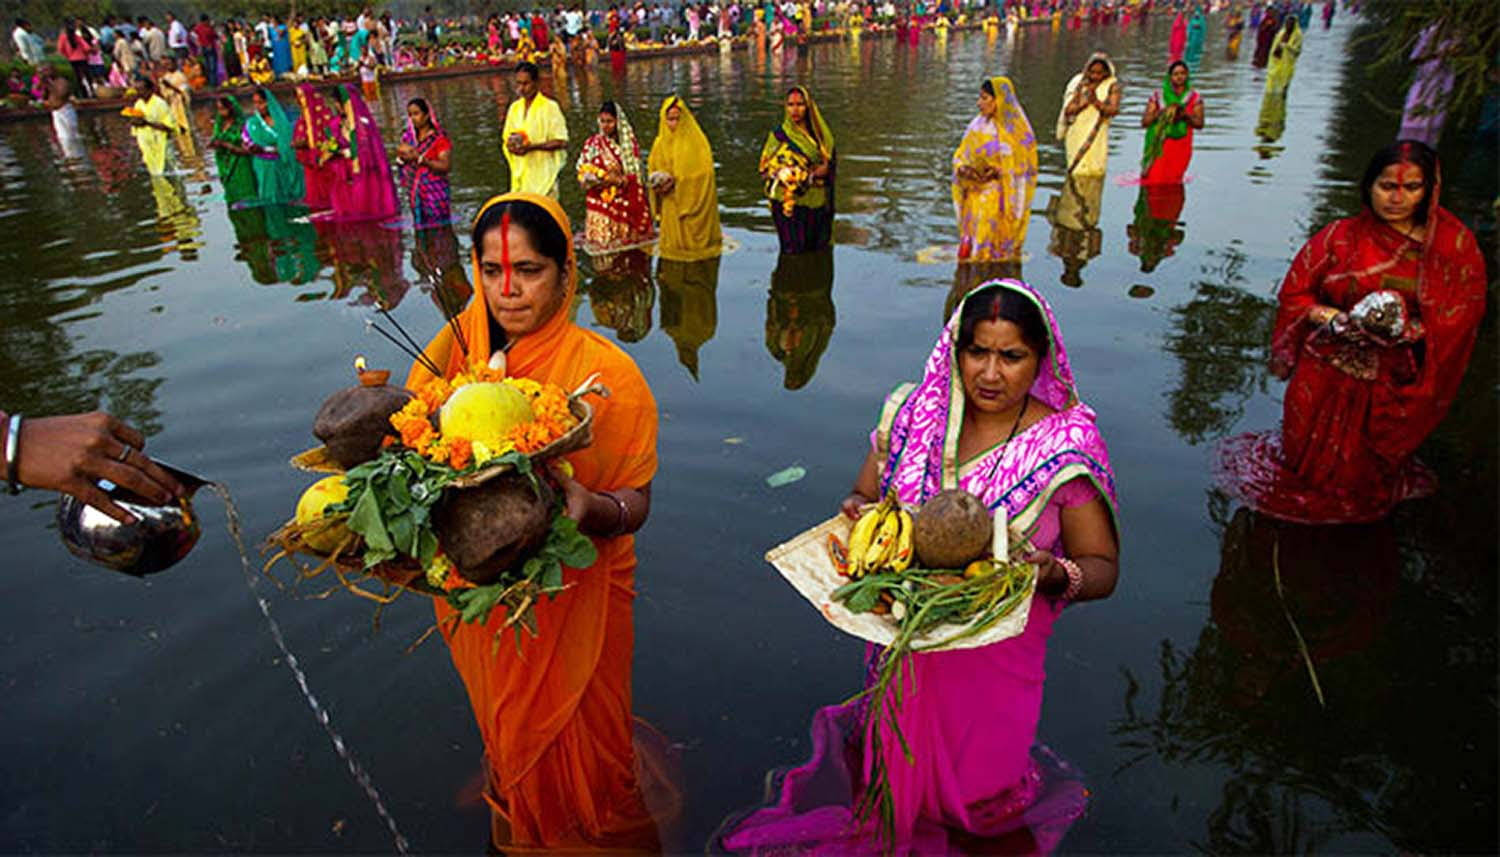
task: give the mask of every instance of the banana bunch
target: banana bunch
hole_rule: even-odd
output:
[[[914,523],[912,515],[900,506],[893,489],[874,507],[865,512],[853,526],[848,547],[848,576],[858,579],[868,573],[885,570],[900,572],[906,570],[911,564],[913,556],[913,535]]]

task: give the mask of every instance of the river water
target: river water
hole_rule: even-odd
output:
[[[1085,399],[1098,411],[1120,483],[1124,553],[1116,596],[1068,611],[1053,636],[1040,739],[1086,774],[1093,802],[1062,845],[1066,851],[1495,850],[1495,338],[1492,312],[1455,412],[1423,452],[1443,478],[1441,493],[1372,528],[1274,531],[1214,490],[1209,467],[1218,438],[1277,424],[1282,386],[1263,369],[1275,286],[1301,242],[1331,218],[1356,211],[1358,172],[1395,126],[1392,88],[1367,79],[1347,16],[1308,35],[1278,140],[1260,139],[1262,74],[1223,57],[1222,21],[1214,18],[1196,82],[1208,107],[1178,222],[1136,223],[1138,191],[1114,180],[1135,166],[1143,135],[1134,121],[1164,68],[1166,19],[1127,28],[1023,29],[1012,42],[965,33],[910,49],[879,39],[817,45],[803,55],[663,58],[569,80],[560,93],[577,150],[601,98],[619,100],[649,142],[663,95],[686,95],[715,147],[725,228],[739,248],[714,266],[647,278],[590,276],[578,318],[622,342],[649,379],[662,410],[661,463],[651,520],[639,541],[634,707],[671,742],[686,803],[672,848],[697,852],[724,816],[758,801],[766,771],[806,757],[810,714],[858,689],[862,645],[827,626],[761,558],[765,550],[831,513],[849,486],[883,393],[920,370],[955,282],[953,264],[918,262],[919,251],[956,242],[947,167],[985,75],[1009,73],[1041,139],[1042,172],[1022,271],[1054,302]],[[353,354],[401,369],[401,354],[365,329],[379,304],[424,339],[441,321],[431,290],[465,288],[457,244],[378,228],[327,234],[269,211],[227,213],[209,174],[193,169],[153,186],[117,116],[84,116],[86,157],[65,163],[45,122],[0,125],[0,404],[32,414],[106,407],[148,431],[152,453],[228,485],[253,542],[285,520],[307,479],[285,461],[311,444],[311,418],[322,397],[349,382]],[[56,541],[52,498],[34,493],[4,502],[0,587],[0,851],[388,851],[392,835],[303,699],[242,576],[218,500],[203,495],[204,540],[181,566],[145,581],[114,575],[71,558]],[[440,642],[405,650],[432,622],[430,606],[413,596],[386,607],[375,630],[368,602],[263,588],[290,650],[415,851],[477,851],[486,837],[486,810],[474,795],[481,748],[463,690]],[[839,139],[840,210],[833,263],[778,264],[776,239],[752,172],[787,85],[809,84]],[[1096,46],[1113,53],[1127,87],[1093,234],[1061,197],[1062,152],[1050,135],[1065,83]],[[506,180],[497,145],[508,81],[488,75],[388,86],[375,109],[392,136],[404,98],[426,95],[454,138],[455,208],[464,221]],[[1476,167],[1459,140],[1448,163],[1450,206],[1492,240],[1493,156]],[[1320,706],[1286,615],[1305,638],[1326,704]],[[775,489],[764,478],[795,464],[806,478]],[[1269,557],[1274,540],[1285,594],[1276,596]],[[570,182],[563,201],[576,217],[582,200]]]

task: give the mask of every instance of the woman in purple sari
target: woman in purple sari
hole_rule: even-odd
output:
[[[1041,707],[1047,639],[1056,618],[1069,603],[1110,596],[1118,574],[1114,478],[1093,411],[1080,400],[1056,321],[1042,296],[1018,280],[993,280],[970,292],[952,315],[929,359],[921,382],[901,385],[887,398],[864,465],[842,509],[849,515],[893,486],[903,503],[916,505],[944,489],[959,487],[979,497],[992,511],[1005,506],[1011,525],[1039,549],[1028,558],[1039,565],[1038,588],[1022,635],[987,646],[911,656],[911,684],[897,715],[912,756],[908,762],[896,741],[882,741],[894,805],[894,843],[880,842],[874,818],[861,824],[854,815],[864,776],[872,767],[863,703],[855,702],[818,711],[813,723],[813,759],[781,777],[775,803],[728,826],[721,845],[735,852],[859,853],[940,854],[968,851],[975,836],[1040,853],[1051,851],[1085,808],[1087,793],[1075,772],[1035,742]]]
[[[347,144],[343,180],[335,183],[331,190],[332,220],[345,221],[386,220],[395,217],[399,211],[394,182],[379,127],[356,86],[344,83],[334,90],[335,106],[340,117],[343,140]]]

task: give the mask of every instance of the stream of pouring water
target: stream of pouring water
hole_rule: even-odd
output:
[[[334,726],[327,710],[312,693],[307,678],[296,657],[289,649],[279,625],[271,614],[269,604],[260,593],[260,578],[252,569],[242,536],[238,513],[227,488],[217,483],[209,483],[209,487],[225,504],[228,528],[239,554],[244,574],[251,593],[267,622],[271,635],[298,684],[316,719],[329,736],[335,750],[345,762],[352,776],[371,801],[392,835],[397,853],[404,855],[409,854],[409,841],[401,834],[393,817],[384,803],[369,774],[356,758]]]

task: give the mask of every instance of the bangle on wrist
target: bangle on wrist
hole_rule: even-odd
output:
[[[1067,586],[1059,597],[1065,601],[1074,601],[1082,589],[1083,581],[1083,575],[1082,570],[1076,562],[1068,558],[1059,556],[1054,559],[1062,566],[1067,576]]]
[[[602,492],[602,495],[615,503],[618,511],[615,525],[606,535],[610,537],[625,535],[628,522],[628,508],[624,499],[612,492]]]
[[[9,416],[5,442],[5,473],[8,493],[12,495],[18,495],[21,489],[18,479],[19,439],[23,416],[19,413],[14,413]]]

